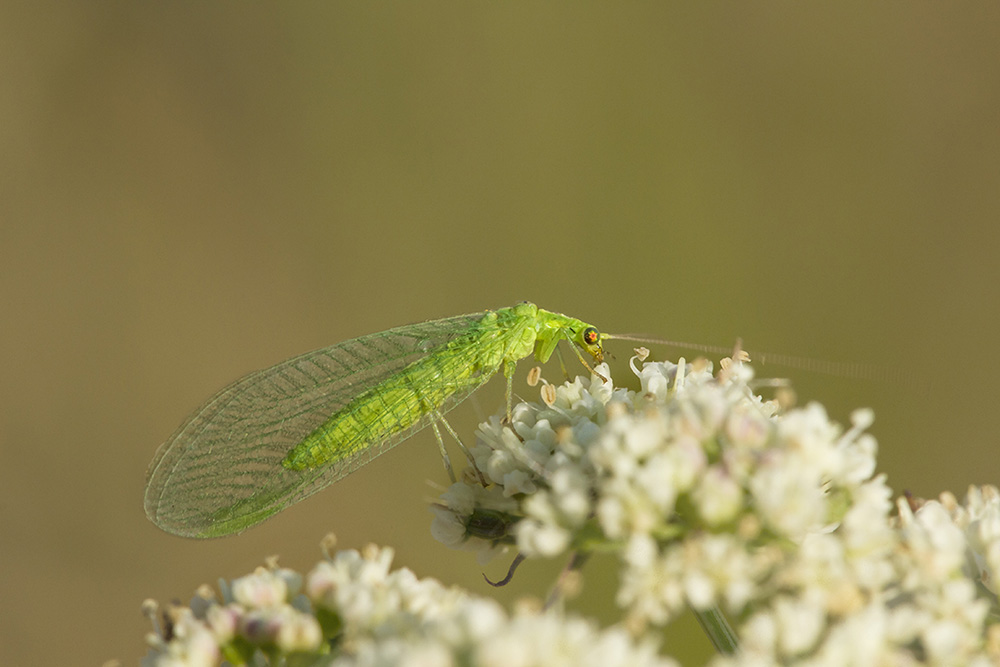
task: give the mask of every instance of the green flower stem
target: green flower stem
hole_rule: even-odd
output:
[[[698,621],[715,648],[720,653],[729,655],[737,653],[738,648],[738,641],[735,633],[722,613],[716,605],[706,611],[693,610]]]

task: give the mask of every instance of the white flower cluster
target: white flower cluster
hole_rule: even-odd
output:
[[[777,402],[765,402],[750,389],[750,369],[737,364],[714,378],[708,367],[686,372],[682,365],[647,363],[637,372],[643,385],[639,393],[612,386],[607,366],[598,366],[595,375],[543,391],[544,402],[518,404],[510,427],[495,418],[481,426],[473,455],[477,469],[452,486],[434,507],[433,533],[444,543],[489,555],[515,543],[522,557],[552,557],[572,552],[615,551],[622,565],[617,599],[633,631],[668,622],[687,607],[706,613],[722,608],[737,623],[740,653],[717,658],[716,665],[810,664],[977,665],[1000,664],[1000,624],[987,613],[997,600],[991,593],[1000,572],[1000,496],[995,489],[973,491],[965,508],[947,500],[925,503],[915,512],[903,501],[896,518],[884,475],[874,476],[876,440],[864,431],[873,420],[870,411],[858,410],[847,430],[832,422],[817,403],[781,413]]]
[[[573,555],[571,569],[578,569],[592,551],[616,553],[622,566],[616,600],[625,613],[621,624],[602,630],[588,621],[522,606],[510,614],[495,603],[391,567],[392,550],[375,548],[334,553],[304,576],[272,564],[222,587],[220,598],[204,587],[189,607],[173,607],[164,615],[165,627],[150,638],[145,666],[244,664],[561,666],[675,665],[660,654],[648,634],[689,607],[699,614],[714,642],[739,650],[713,658],[713,667],[772,665],[1000,665],[1000,490],[973,486],[962,503],[949,493],[929,502],[906,497],[893,504],[884,476],[875,474],[875,440],[865,432],[873,415],[858,410],[847,429],[831,422],[820,405],[785,410],[753,393],[750,369],[735,363],[715,377],[708,367],[632,362],[642,386],[639,392],[614,387],[603,364],[591,378],[543,388],[541,402],[515,405],[512,425],[495,418],[480,427],[471,469],[434,504],[433,535],[451,547],[473,550],[484,560],[514,546],[522,559]],[[734,637],[720,620],[723,610],[738,629]]]
[[[269,655],[275,656],[318,651],[324,644],[324,633],[307,600],[299,594],[302,588],[302,576],[294,571],[273,565],[268,568],[260,567],[254,573],[235,580],[227,585],[221,581],[222,603],[218,602],[210,587],[202,586],[188,607],[172,606],[163,613],[167,628],[147,637],[151,649],[142,662],[143,667],[205,667],[219,665],[224,658],[229,664],[254,664]]]
[[[214,600],[210,591],[201,590],[190,606],[170,609],[168,630],[149,637],[150,651],[143,661],[144,667],[214,666],[224,664],[274,665],[286,664],[423,667],[461,665],[495,667],[676,667],[675,661],[659,656],[655,642],[636,640],[621,627],[600,630],[593,622],[523,607],[509,616],[497,602],[475,597],[431,579],[419,579],[407,569],[390,571],[393,550],[371,546],[363,551],[341,551],[318,564],[304,579],[301,575],[272,565],[223,586],[223,602]]]

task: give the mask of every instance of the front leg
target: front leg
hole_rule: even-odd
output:
[[[516,369],[516,362],[512,361],[505,361],[503,372],[507,382],[506,391],[506,417],[508,425],[512,425],[512,401],[513,391],[512,387],[513,383],[513,376]]]

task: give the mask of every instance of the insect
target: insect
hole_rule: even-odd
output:
[[[158,450],[149,468],[144,507],[149,518],[164,531],[188,537],[215,537],[241,532],[342,478],[431,424],[448,465],[437,425],[447,413],[501,370],[507,380],[507,411],[510,415],[515,363],[533,354],[541,362],[548,361],[560,341],[567,340],[584,366],[591,368],[581,353],[582,349],[599,364],[603,358],[602,341],[610,337],[587,323],[525,302],[509,308],[413,324],[357,338],[304,354],[246,376],[220,391],[187,419]]]

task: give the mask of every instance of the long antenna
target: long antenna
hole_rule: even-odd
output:
[[[900,381],[906,375],[900,370],[864,363],[827,361],[788,355],[749,351],[751,359],[761,365],[773,364],[827,375],[873,381]],[[681,342],[629,334],[604,334],[603,338],[651,344],[664,345],[714,354],[731,354],[734,348],[729,347]]]

